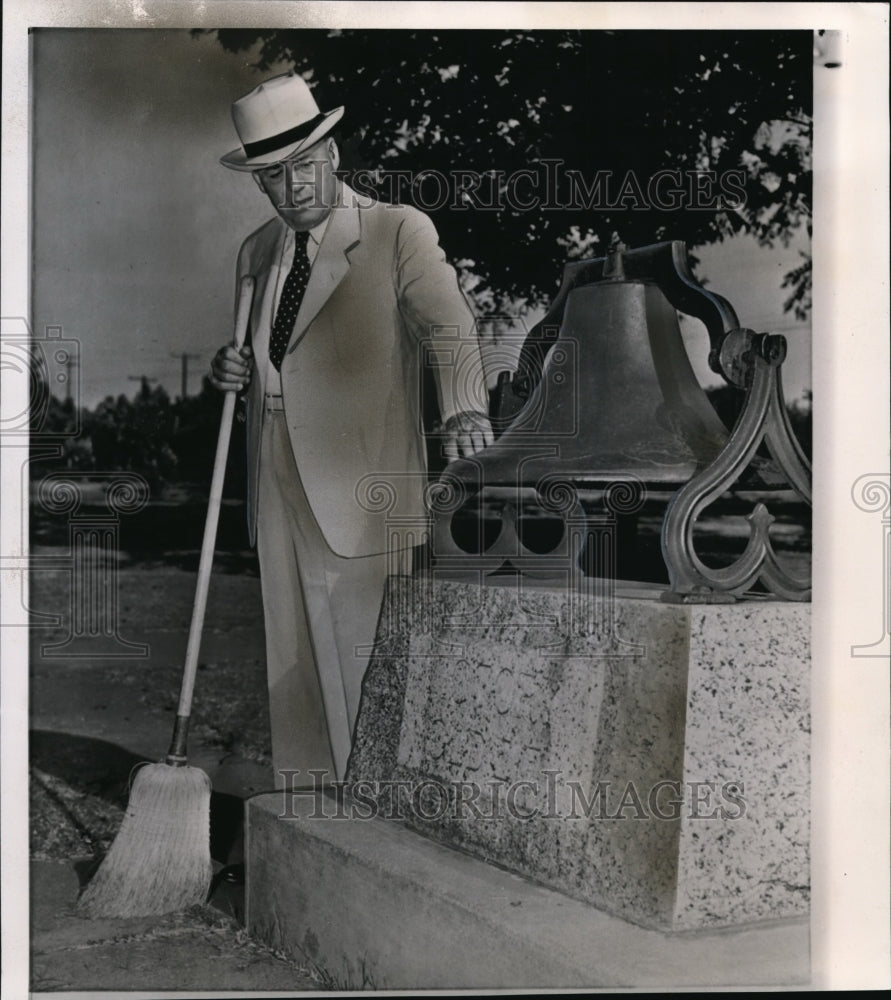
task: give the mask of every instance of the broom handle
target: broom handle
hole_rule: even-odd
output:
[[[171,765],[185,765],[187,760],[186,747],[190,714],[207,601],[228,452],[236,398],[235,391],[226,391],[224,398],[202,547],[178,710],[172,739],[166,762]],[[245,341],[255,283],[253,276],[247,275],[241,279],[235,326],[234,346],[240,350]]]

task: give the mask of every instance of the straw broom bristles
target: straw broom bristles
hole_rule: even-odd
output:
[[[120,918],[166,914],[205,901],[212,876],[209,823],[211,783],[207,774],[200,768],[159,763],[144,766],[137,774],[132,787],[128,807],[116,838],[98,871],[77,902],[77,910],[82,916]]]

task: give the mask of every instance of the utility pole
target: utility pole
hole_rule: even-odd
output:
[[[181,358],[181,399],[185,400],[188,393],[188,363],[190,359],[200,359],[202,355],[183,351],[180,353],[172,353],[171,356]]]
[[[159,380],[154,377],[149,377],[143,374],[141,375],[128,375],[128,380],[141,382],[141,392],[144,397],[149,396],[149,384],[157,382]]]

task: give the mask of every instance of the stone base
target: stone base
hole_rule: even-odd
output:
[[[808,925],[804,918],[727,931],[669,934],[640,928],[576,900],[420,836],[397,823],[379,819],[346,818],[351,806],[338,814],[337,804],[328,796],[272,793],[255,797],[247,804],[247,924],[250,934],[318,970],[332,989],[509,989],[609,987],[782,986],[808,983]]]
[[[734,605],[678,606],[639,596],[617,596],[602,582],[588,581],[591,592],[521,580],[481,585],[427,578],[391,578],[365,683],[348,777],[354,797],[373,802],[376,815],[393,815],[417,831],[643,926],[683,931],[805,915],[809,905],[809,605],[755,599]]]

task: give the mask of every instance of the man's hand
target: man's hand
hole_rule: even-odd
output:
[[[253,370],[253,357],[251,348],[246,345],[239,351],[230,344],[221,348],[214,357],[211,363],[210,383],[217,389],[223,391],[239,391],[246,387],[250,382]]]
[[[494,443],[494,437],[488,417],[484,413],[464,411],[449,418],[444,425],[443,434],[445,442],[445,453],[448,460],[453,461],[460,456],[467,458]]]

